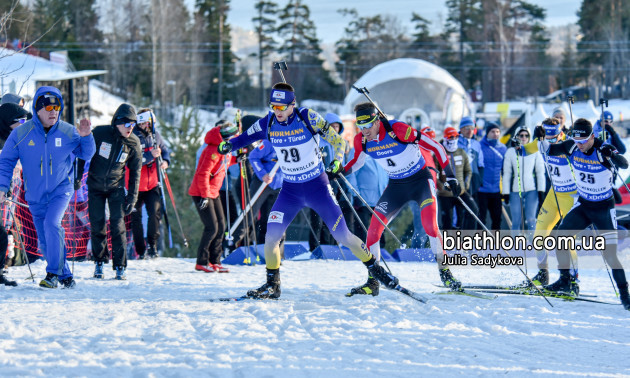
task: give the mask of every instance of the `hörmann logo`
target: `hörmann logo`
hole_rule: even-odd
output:
[[[369,152],[372,152],[386,149],[396,147],[397,145],[397,143],[393,142],[385,145],[381,145],[367,148],[368,153]]]

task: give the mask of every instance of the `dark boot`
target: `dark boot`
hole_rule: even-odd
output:
[[[248,297],[259,299],[275,299],[279,298],[281,294],[280,283],[280,278],[279,269],[267,269],[267,282],[258,289],[248,291],[247,294]]]
[[[373,256],[370,260],[364,263],[366,265],[370,275],[375,278],[387,287],[391,289],[397,287],[399,282],[398,278],[389,273],[381,266],[380,266]]]
[[[2,273],[0,270],[0,285],[11,286],[17,286],[17,282],[15,281],[8,280]]]
[[[57,275],[48,272],[46,278],[41,281],[39,285],[40,287],[51,288],[57,288],[59,280]]]
[[[549,273],[548,269],[540,269],[537,274],[533,277],[532,276],[531,280],[535,286],[543,286],[548,285],[549,281]],[[530,285],[528,281],[524,281],[522,286],[528,286]]]
[[[621,303],[625,310],[630,310],[630,295],[627,281],[624,285],[618,285],[620,298]]]
[[[367,295],[378,296],[380,284],[376,279],[369,275],[367,282],[360,286],[351,289],[350,293],[346,294],[346,296],[361,295]]]
[[[452,290],[456,290],[460,288],[461,286],[461,282],[455,278],[449,268],[444,268],[446,269],[440,269],[440,278],[444,285],[445,286],[451,288]]]
[[[547,291],[555,293],[562,293],[578,297],[579,293],[579,286],[577,282],[577,277],[571,275],[568,269],[561,269],[559,279],[555,282],[549,285],[542,287]]]
[[[148,245],[148,247],[146,253],[145,259],[154,259],[159,257],[156,247],[152,245]]]

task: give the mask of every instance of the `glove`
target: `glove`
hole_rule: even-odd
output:
[[[341,162],[337,160],[333,160],[330,164],[328,168],[327,167],[326,172],[330,180],[334,179],[342,172],[343,168]]]
[[[546,134],[543,126],[541,125],[539,125],[534,128],[533,137],[533,139],[539,139],[544,138]]]
[[[445,187],[451,191],[455,197],[459,196],[461,192],[461,187],[456,178],[452,177],[448,178],[445,184]]]
[[[210,198],[203,198],[198,204],[198,206],[199,210],[203,210],[207,208],[209,204],[210,200]]]
[[[245,160],[247,156],[247,152],[246,151],[244,152],[240,152],[236,157],[236,161],[240,163],[241,162]]]
[[[509,205],[510,200],[510,196],[509,194],[505,194],[501,197],[503,197],[503,200],[506,205]]]
[[[82,180],[80,179],[76,179],[78,180],[74,180],[74,190],[76,191],[80,189],[82,185]]]
[[[541,205],[545,199],[545,195],[546,193],[542,191],[538,191],[538,195],[539,205]]]
[[[606,124],[604,128],[607,133],[612,135],[616,133],[614,129],[611,125],[607,124]]]
[[[232,149],[232,143],[228,141],[224,141],[219,144],[217,149],[220,154],[224,155],[229,153]]]
[[[606,158],[611,158],[616,150],[612,145],[608,144],[605,144],[600,147],[600,149],[601,155]]]
[[[134,210],[135,202],[133,202],[126,200],[125,203],[124,208],[123,208],[125,216],[126,216],[130,215],[133,211]]]
[[[521,144],[519,138],[514,138],[510,140],[512,141],[511,142],[512,146],[513,147],[518,150],[519,148],[520,150]]]

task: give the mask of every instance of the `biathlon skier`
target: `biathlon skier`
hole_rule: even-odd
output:
[[[437,204],[435,183],[420,149],[422,147],[434,153],[447,178],[446,184],[456,197],[461,191],[444,147],[429,136],[400,121],[381,118],[375,106],[370,101],[355,105],[357,126],[361,131],[354,139],[354,157],[344,168],[346,175],[362,167],[367,156],[372,157],[389,175],[389,183],[379,200],[369,226],[366,244],[378,262],[381,256],[379,241],[385,227],[376,217],[377,215],[386,225],[395,217],[407,202],[412,201],[416,202],[420,208],[423,227],[429,238],[431,247],[436,257],[441,280],[447,286],[453,289],[458,289],[462,283],[453,277],[448,266],[444,264],[444,253],[437,217]],[[374,276],[370,276],[364,285],[351,289],[349,295],[364,294],[378,295],[379,285]]]
[[[540,142],[540,150],[551,156],[567,156],[570,162],[575,175],[575,180],[579,197],[558,228],[559,235],[573,236],[590,225],[594,226],[605,239],[606,245],[602,252],[605,261],[612,269],[612,276],[619,288],[620,300],[626,310],[630,310],[630,298],[625,273],[617,255],[617,226],[615,206],[612,193],[614,178],[613,172],[618,168],[624,169],[628,167],[628,161],[618,153],[612,145],[604,144],[599,139],[595,139],[590,121],[581,118],[576,120],[571,131],[571,139],[560,143],[552,144],[546,140]],[[557,249],[557,256],[560,273],[560,278],[554,283],[543,287],[552,292],[562,292],[576,296],[580,293],[576,275],[570,274],[570,258],[569,251],[565,249]]]
[[[325,121],[320,115],[311,109],[303,108],[296,109],[294,88],[287,83],[277,83],[271,89],[269,105],[272,110],[240,136],[220,144],[218,149],[219,153],[226,154],[262,139],[268,139],[276,151],[283,174],[283,182],[282,189],[269,215],[264,248],[267,272],[267,282],[259,288],[247,292],[247,297],[263,299],[280,297],[280,257],[279,242],[286,229],[300,210],[306,206],[318,212],[337,241],[351,250],[353,254],[365,264],[371,275],[392,289],[398,286],[398,279],[385,271],[367,249],[362,241],[349,231],[339,205],[332,195],[333,191],[326,174],[339,174],[343,168],[341,162],[344,150],[344,141]],[[318,143],[320,135],[334,147],[334,159],[325,171]]]
[[[577,188],[570,163],[566,155],[551,156],[543,155],[552,186],[545,197],[536,220],[534,238],[540,237],[544,238],[549,236],[558,222],[565,217],[573,205],[577,196]],[[526,155],[530,155],[539,151],[539,137],[552,144],[562,144],[566,137],[562,129],[562,120],[555,118],[546,118],[535,132],[535,140],[522,146]],[[544,249],[535,249],[539,271],[531,280],[537,286],[549,284],[548,257],[548,251]],[[571,274],[577,277],[577,260],[574,249],[572,252]]]

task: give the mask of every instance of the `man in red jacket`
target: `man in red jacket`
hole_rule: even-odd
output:
[[[225,178],[226,167],[235,163],[236,159],[231,155],[224,156],[217,152],[218,145],[236,134],[238,130],[236,126],[229,122],[225,122],[219,127],[215,127],[207,133],[204,140],[207,146],[201,154],[197,168],[188,192],[192,197],[194,205],[198,212],[204,227],[198,250],[195,270],[209,273],[213,272],[226,273],[230,271],[221,265],[220,259],[222,251],[222,243],[224,238],[225,220],[222,203],[219,197],[219,191]]]
[[[138,127],[134,128],[133,133],[139,138],[142,151],[142,165],[138,198],[133,212],[131,222],[135,248],[139,259],[145,259],[145,254],[150,258],[158,258],[156,244],[160,235],[160,228],[162,195],[159,185],[159,168],[164,170],[170,165],[169,151],[162,138],[155,128],[155,117],[150,108],[140,109],[138,116]],[[147,234],[145,247],[144,229],[142,222],[142,207],[144,203],[148,217]]]

